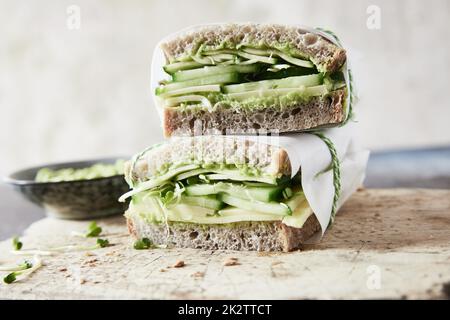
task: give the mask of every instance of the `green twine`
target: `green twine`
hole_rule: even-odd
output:
[[[340,163],[334,143],[321,132],[313,132],[313,134],[320,138],[327,146],[330,152],[331,158],[332,159],[329,167],[333,170],[333,185],[335,190],[332,207],[331,215],[329,225],[333,224],[337,210],[338,201],[340,196],[341,191],[340,170]]]
[[[340,126],[343,126],[348,123],[348,121],[352,120],[354,116],[353,108],[353,104],[356,99],[356,95],[354,93],[353,75],[351,69],[347,69],[349,81],[349,108],[346,119],[342,122]],[[328,34],[332,36],[340,47],[343,47],[341,42],[337,35],[333,32],[330,30],[318,27],[316,29]]]

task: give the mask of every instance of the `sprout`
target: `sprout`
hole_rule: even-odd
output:
[[[16,281],[26,277],[33,273],[35,271],[42,266],[42,262],[38,255],[34,256],[33,263],[26,261],[16,267],[21,269],[20,270],[16,270],[10,273],[3,278],[3,280],[6,284],[10,284]]]
[[[10,272],[19,271],[31,268],[32,267],[32,263],[26,260],[22,263],[17,265],[11,266],[0,266],[0,271],[5,271]]]
[[[97,245],[99,248],[103,248],[108,246],[110,245],[108,240],[106,239],[99,239],[101,238],[97,239]]]
[[[72,235],[86,238],[91,237],[96,237],[100,235],[102,231],[102,228],[98,226],[96,222],[94,221],[89,224],[87,231],[83,233],[75,231],[72,232]]]
[[[91,246],[69,245],[62,246],[58,247],[53,247],[42,249],[34,249],[18,251],[12,251],[13,254],[20,255],[53,255],[59,253],[73,252],[80,251],[87,251],[94,250],[106,247],[110,245],[109,241],[106,239],[102,239],[98,238],[95,245]]]
[[[141,240],[137,240],[133,245],[134,249],[139,250],[154,248],[155,247],[151,241],[150,239],[146,238],[142,238]]]
[[[14,250],[21,250],[21,249],[23,245],[23,244],[19,239],[18,237],[14,237],[12,240],[12,242]]]

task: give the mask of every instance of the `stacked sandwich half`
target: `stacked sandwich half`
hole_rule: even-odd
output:
[[[131,199],[126,215],[130,233],[138,239],[147,238],[155,244],[192,248],[279,251],[289,251],[297,248],[316,233],[323,233],[343,199],[339,197],[342,191],[348,196],[362,180],[364,173],[351,177],[352,183],[342,183],[341,163],[353,164],[349,134],[337,134],[343,129],[332,129],[337,139],[333,141],[325,128],[344,126],[351,114],[351,86],[345,51],[333,35],[319,30],[293,26],[246,24],[219,24],[191,28],[164,39],[155,53],[152,66],[152,79],[155,100],[167,141],[151,147],[136,155],[127,163],[125,175],[131,189],[120,200]],[[319,175],[330,175],[322,182],[324,206],[316,204],[317,200],[308,189]],[[323,168],[315,169],[305,161],[305,155],[319,163],[325,158]],[[347,190],[340,190],[343,184]]]

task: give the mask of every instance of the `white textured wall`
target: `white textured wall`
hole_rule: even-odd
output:
[[[47,162],[121,154],[131,154],[162,138],[157,117],[150,98],[149,83],[149,70],[152,51],[157,41],[167,34],[192,24],[227,21],[245,21],[291,23],[329,27],[337,33],[351,51],[361,98],[357,111],[364,145],[375,149],[409,146],[450,144],[450,83],[450,2],[445,0],[360,1],[236,0],[145,1],[141,0],[122,1],[54,0],[0,0],[0,175],[24,166]],[[381,30],[369,30],[366,26],[366,7],[372,3],[381,7]],[[81,7],[81,30],[72,31],[66,27],[66,9],[71,3]]]

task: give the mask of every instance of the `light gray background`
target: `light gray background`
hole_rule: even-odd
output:
[[[49,162],[115,155],[128,155],[162,139],[159,121],[150,96],[149,84],[151,55],[158,40],[168,34],[188,25],[211,22],[244,21],[290,23],[327,27],[335,31],[349,49],[361,98],[356,110],[360,125],[359,135],[364,145],[373,149],[450,145],[450,107],[449,103],[450,77],[450,2],[445,0],[353,1],[312,1],[284,0],[270,1],[250,0],[130,1],[0,0],[0,175],[25,166]],[[367,15],[366,10],[369,5],[378,5],[381,10],[381,30],[369,30],[366,26]],[[66,23],[68,6],[75,4],[81,8],[81,30],[68,30]]]

